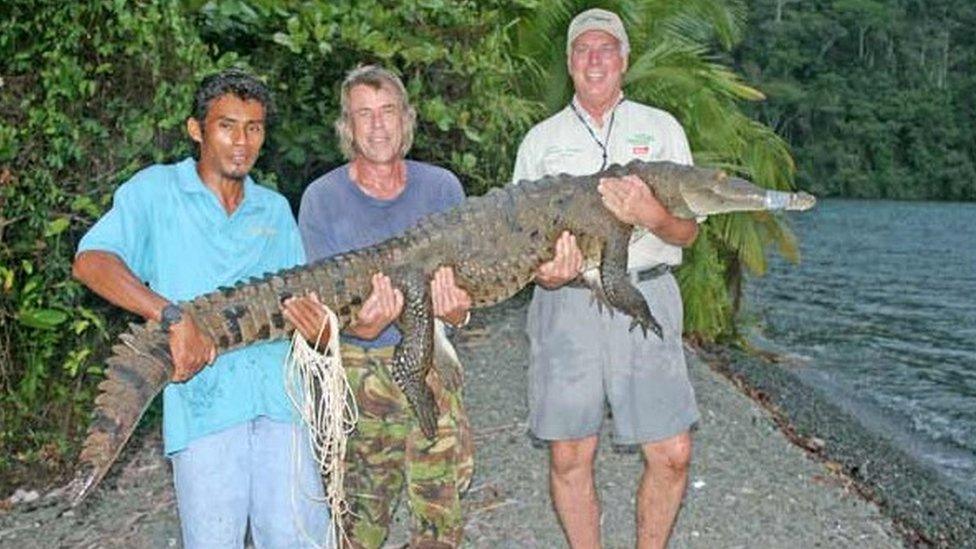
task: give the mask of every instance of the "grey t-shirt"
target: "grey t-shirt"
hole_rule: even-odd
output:
[[[464,198],[463,189],[457,177],[449,170],[421,162],[406,160],[407,183],[400,195],[391,200],[381,200],[365,194],[349,177],[349,164],[338,167],[310,183],[303,195],[299,212],[299,227],[307,258],[311,262],[345,252],[370,246],[402,234],[428,215],[449,209],[459,204]],[[365,340],[343,335],[343,341],[367,348],[374,348],[395,345],[400,341],[400,333],[392,324],[374,340]]]

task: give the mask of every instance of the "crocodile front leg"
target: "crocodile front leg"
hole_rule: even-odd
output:
[[[607,300],[612,307],[628,315],[632,318],[630,330],[639,325],[645,337],[649,328],[660,338],[663,338],[663,332],[659,323],[654,317],[642,294],[632,285],[626,271],[630,233],[630,227],[621,226],[616,230],[612,231],[605,242],[602,257],[600,272],[602,287]]]
[[[433,332],[434,324],[432,304],[428,282],[421,273],[411,273],[403,278],[401,290],[404,295],[404,309],[396,323],[403,336],[394,353],[391,368],[391,373],[394,380],[404,393],[417,418],[423,432],[429,440],[435,436],[438,410],[434,396],[426,381],[426,377],[431,368],[433,355]]]

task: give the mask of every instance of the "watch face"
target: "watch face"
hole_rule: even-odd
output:
[[[169,330],[170,326],[179,322],[182,318],[182,313],[179,307],[174,304],[169,304],[162,309],[161,316],[161,325],[165,331]]]

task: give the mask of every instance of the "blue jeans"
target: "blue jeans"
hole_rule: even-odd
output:
[[[192,441],[188,447],[172,456],[175,487],[184,545],[187,549],[204,548],[242,548],[249,520],[254,544],[259,548],[326,547],[330,522],[328,507],[323,502],[322,481],[315,466],[304,429],[297,424],[285,423],[261,417]],[[295,461],[293,447],[301,440],[299,459]]]

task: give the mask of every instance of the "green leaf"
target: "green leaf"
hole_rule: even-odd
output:
[[[100,209],[88,195],[79,195],[71,202],[71,210],[78,213],[84,213],[92,218],[96,218],[100,216],[102,212],[101,207]]]
[[[292,41],[291,36],[283,32],[280,31],[273,34],[272,39],[277,44],[287,47],[291,52],[296,53],[300,53],[300,48]]]
[[[30,276],[26,281],[22,289],[21,290],[21,294],[26,297],[30,296],[42,283],[41,279],[37,276]]]
[[[50,237],[55,236],[65,231],[70,225],[70,220],[66,217],[61,217],[49,222],[44,234],[45,237]]]
[[[76,377],[81,367],[91,353],[91,348],[82,348],[71,351],[68,355],[63,365],[64,371],[72,378]]]
[[[0,265],[0,280],[2,280],[2,288],[5,293],[10,291],[13,286],[15,278],[15,274],[14,270]]]
[[[22,311],[18,316],[18,321],[22,324],[31,328],[44,329],[52,329],[67,320],[68,316],[64,311],[53,309],[30,309],[32,310]]]
[[[426,101],[424,105],[425,116],[430,120],[442,131],[448,131],[453,123],[453,119],[447,105],[439,97]]]
[[[462,128],[462,129],[466,137],[472,141],[476,143],[482,143],[482,136],[477,132],[473,128],[466,126]]]
[[[105,325],[105,320],[93,311],[85,307],[80,306],[76,308],[78,314],[89,322],[95,327],[103,338],[107,338],[108,336]]]
[[[91,322],[83,319],[74,321],[71,325],[71,329],[74,334],[78,335],[85,331],[91,324]]]

